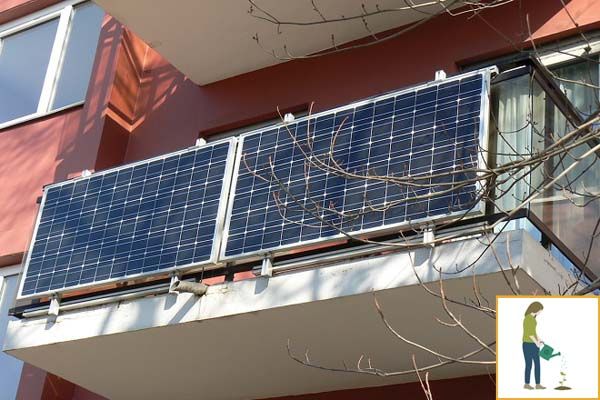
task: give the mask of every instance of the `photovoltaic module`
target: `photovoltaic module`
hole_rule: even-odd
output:
[[[484,156],[481,150],[487,134],[488,97],[491,69],[484,69],[376,97],[336,109],[243,134],[238,138],[222,140],[68,181],[47,186],[44,191],[31,245],[26,259],[19,297],[38,297],[58,292],[159,274],[283,252],[351,235],[398,229],[467,213],[484,211],[478,195],[482,187],[473,178]]]
[[[477,187],[472,179],[479,160],[479,143],[485,131],[490,71],[481,71],[382,96],[299,120],[293,123],[271,127],[241,136],[233,198],[226,227],[226,246],[222,257],[229,258],[268,252],[343,236],[342,232],[358,233],[418,222],[479,209]],[[414,181],[422,185],[402,185],[375,179],[364,179],[368,175],[374,177],[406,177],[433,176],[428,180]]]
[[[30,295],[155,273],[181,267],[213,262],[216,258],[215,239],[220,233],[219,221],[224,213],[226,205],[221,200],[226,193],[225,177],[233,156],[233,141],[224,141],[111,170],[86,177],[46,187],[41,206],[41,210],[22,285],[21,296]]]

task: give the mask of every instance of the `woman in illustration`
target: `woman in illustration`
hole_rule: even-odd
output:
[[[532,390],[534,387],[530,385],[530,377],[533,363],[535,366],[535,380],[536,384],[535,389],[545,389],[545,387],[540,384],[541,376],[539,349],[543,346],[543,342],[536,331],[537,324],[536,317],[540,314],[543,309],[543,305],[537,301],[530,304],[526,310],[523,322],[523,345],[522,345],[525,362],[525,383],[524,388]]]

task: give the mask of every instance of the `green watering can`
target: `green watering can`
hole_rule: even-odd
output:
[[[546,344],[545,343],[541,349],[540,349],[539,353],[540,357],[541,357],[546,360],[549,360],[554,357],[562,354],[560,352],[553,354],[554,349],[550,346]]]

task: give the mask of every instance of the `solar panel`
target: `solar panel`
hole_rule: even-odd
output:
[[[477,194],[480,185],[469,181],[476,173],[467,171],[482,162],[478,145],[486,132],[490,70],[482,70],[377,97],[291,122],[242,135],[238,147],[239,152],[233,186],[234,195],[227,218],[221,259],[230,259],[272,252],[345,236],[343,232],[360,233],[414,224],[464,213],[481,211]],[[427,175],[430,179],[417,181],[426,185],[400,185],[380,179],[363,179],[367,176],[417,177]]]
[[[47,293],[105,283],[213,263],[217,260],[226,202],[220,200],[227,195],[235,154],[234,139],[198,147],[61,183],[50,185],[45,188],[41,206],[21,285],[20,297],[38,296]]]

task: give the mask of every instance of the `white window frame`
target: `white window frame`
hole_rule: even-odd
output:
[[[8,121],[0,123],[0,129],[15,125],[62,111],[68,108],[82,105],[86,100],[82,100],[56,109],[50,109],[51,105],[53,101],[56,87],[67,45],[67,40],[71,24],[73,14],[74,6],[90,0],[66,0],[57,4],[2,25],[0,25],[0,57],[1,55],[2,39],[6,37],[33,27],[53,19],[59,18],[55,39],[51,51],[50,58],[36,112]]]
[[[18,264],[19,265],[15,265],[7,267],[0,267],[0,302],[4,296],[4,292],[6,289],[6,278],[9,277],[17,276],[17,279],[22,270],[22,265]],[[0,352],[2,352],[2,348],[4,343],[0,342]],[[16,297],[13,299],[9,299],[14,303]],[[19,282],[17,280],[17,291],[19,286],[18,287]],[[18,390],[18,381],[17,383],[17,392]],[[24,365],[21,360],[21,365]],[[3,370],[0,370],[1,374]],[[4,338],[6,339],[6,335]],[[9,321],[10,323],[10,316]]]
[[[577,61],[579,57],[586,55],[585,49],[589,44],[579,41],[574,44],[562,46],[559,52],[550,47],[542,48],[539,55],[542,63],[547,66],[551,66],[564,63],[571,61]],[[589,42],[591,49],[588,55],[597,55],[600,51],[600,38],[593,38],[589,40]]]
[[[584,56],[586,55],[586,50],[588,44],[579,39],[576,43],[562,47],[559,52],[550,48],[540,51],[539,57],[542,64],[547,67],[559,66],[562,64],[566,64],[580,60]],[[600,38],[596,37],[589,40],[589,51],[587,55],[600,57]],[[600,62],[598,65],[598,73],[600,78]]]
[[[22,266],[19,264],[15,265],[14,265],[6,267],[0,267],[0,278],[3,278],[9,276],[16,275],[20,274],[22,270]]]
[[[5,286],[5,278],[13,276],[18,275],[21,273],[22,269],[22,265],[18,264],[19,265],[15,265],[6,267],[0,267],[0,300],[1,300],[4,292]],[[0,350],[1,352],[1,347]]]

